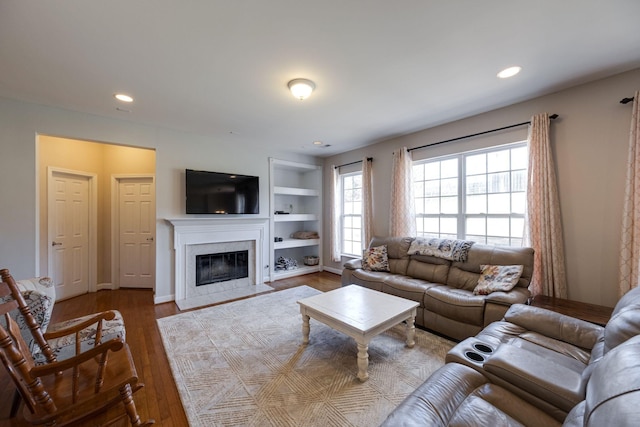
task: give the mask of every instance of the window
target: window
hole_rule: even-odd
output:
[[[422,161],[414,162],[413,173],[417,228],[418,236],[428,237],[472,240],[481,243],[514,246],[521,246],[524,232],[524,218],[526,202],[526,189],[528,154],[526,143],[522,142],[514,144]]]
[[[361,256],[362,250],[362,171],[357,172],[340,175],[342,192],[341,215],[341,249],[343,254]]]

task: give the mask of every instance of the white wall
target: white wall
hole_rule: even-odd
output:
[[[617,287],[620,230],[631,113],[631,104],[623,105],[619,103],[622,98],[632,96],[640,87],[640,68],[632,71],[479,115],[373,145],[325,159],[325,200],[329,200],[327,192],[330,185],[330,167],[361,159],[366,156],[375,158],[372,165],[374,180],[374,230],[376,235],[387,235],[388,231],[392,152],[403,146],[410,148],[526,121],[537,113],[559,114],[560,118],[552,122],[551,135],[557,170],[564,235],[569,299],[611,306],[618,300]],[[425,158],[502,143],[513,142],[526,139],[527,126],[502,132],[414,151],[414,159]],[[329,243],[324,246],[324,261],[330,267],[340,269],[340,263],[330,263]],[[329,223],[325,227],[324,241],[329,242]],[[325,218],[330,211],[325,207]]]
[[[260,218],[267,218],[269,213],[268,180],[268,157],[314,163],[314,158],[269,150],[257,144],[249,150],[227,141],[213,141],[206,137],[149,126],[137,125],[127,121],[103,118],[91,115],[0,98],[0,199],[1,203],[0,224],[0,268],[9,268],[15,278],[21,278],[48,274],[39,266],[38,251],[39,224],[37,219],[39,206],[37,199],[39,188],[37,177],[36,140],[38,134],[156,149],[157,257],[155,298],[158,302],[171,300],[173,293],[173,267],[172,228],[164,219],[184,217],[184,168],[232,172],[260,176]],[[263,259],[270,259],[266,252]]]

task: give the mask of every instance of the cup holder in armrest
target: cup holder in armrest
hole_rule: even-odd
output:
[[[472,345],[474,349],[482,353],[489,354],[491,354],[493,352],[493,348],[486,344],[482,343],[475,343]]]
[[[471,351],[466,351],[464,354],[466,358],[467,358],[475,362],[483,362],[485,359],[486,358],[482,355],[478,353]]]

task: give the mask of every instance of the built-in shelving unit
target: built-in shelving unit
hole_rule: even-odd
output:
[[[322,206],[322,170],[320,166],[270,158],[270,229],[271,233],[270,252],[270,272],[271,280],[276,280],[322,270],[321,210]],[[279,257],[296,260],[297,268],[283,270],[276,268]],[[319,238],[309,239],[298,239],[291,236],[298,231],[313,231],[318,233]],[[309,266],[304,264],[305,256],[316,256],[320,259],[317,265]],[[280,237],[282,241],[274,241]]]

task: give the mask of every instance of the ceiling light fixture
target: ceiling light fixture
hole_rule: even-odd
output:
[[[306,79],[296,79],[289,81],[288,86],[293,96],[301,100],[305,99],[312,93],[315,88],[315,84],[311,81]]]
[[[496,76],[502,79],[508,78],[514,76],[520,72],[522,67],[518,66],[513,66],[500,71]]]
[[[123,102],[129,103],[133,102],[133,98],[130,96],[125,94],[119,93],[117,93],[113,96],[117,99]]]
[[[323,142],[318,140],[317,141],[313,141],[313,145],[320,146],[318,145],[323,145]]]

